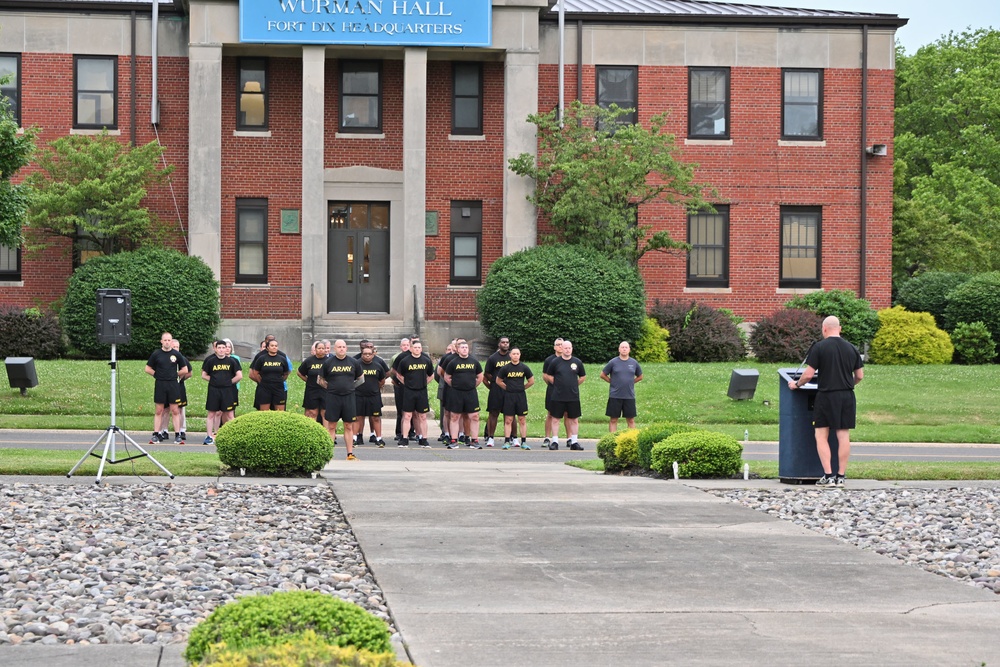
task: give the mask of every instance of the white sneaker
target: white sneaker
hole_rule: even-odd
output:
[[[494,438],[489,436],[486,440],[486,447],[490,448],[494,447]]]

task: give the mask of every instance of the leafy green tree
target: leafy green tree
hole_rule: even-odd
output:
[[[622,116],[631,111],[612,105],[609,110],[575,101],[565,111],[563,124],[558,121],[557,110],[529,116],[528,121],[536,126],[539,138],[538,158],[526,152],[510,160],[509,167],[516,174],[533,178],[537,186],[529,200],[548,216],[556,234],[545,242],[564,242],[593,248],[606,255],[635,265],[645,252],[688,250],[689,245],[673,240],[665,230],[650,234],[651,226],[637,224],[637,210],[640,205],[657,200],[683,205],[691,211],[711,208],[702,195],[709,187],[694,182],[695,164],[678,161],[674,136],[664,131],[665,115],[653,116],[648,127],[621,122]]]
[[[27,181],[35,190],[28,212],[27,223],[31,241],[37,246],[47,245],[46,237],[57,236],[90,241],[106,255],[122,250],[134,249],[144,241],[163,238],[167,231],[142,204],[150,184],[163,180],[172,171],[172,167],[160,167],[163,148],[154,142],[138,147],[125,146],[106,132],[94,136],[74,135],[56,139],[37,159],[38,170],[29,175]]]
[[[23,184],[12,184],[11,179],[20,169],[29,164],[34,151],[34,143],[37,132],[37,128],[27,128],[22,132],[11,111],[8,100],[4,97],[0,97],[0,245],[17,248],[23,244],[22,228],[30,198],[30,188]]]

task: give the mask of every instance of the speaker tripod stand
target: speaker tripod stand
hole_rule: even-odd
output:
[[[172,480],[175,476],[161,464],[122,429],[116,425],[116,344],[111,343],[111,423],[105,431],[66,475],[69,479],[90,455],[100,459],[100,463],[94,484],[100,484],[106,462],[112,464],[125,462],[144,457],[148,458]],[[141,453],[120,459],[116,458],[116,442],[119,435],[123,438],[123,444],[129,443]],[[94,451],[103,440],[104,446],[102,455],[98,456]]]

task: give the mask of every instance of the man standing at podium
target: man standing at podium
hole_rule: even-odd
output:
[[[807,383],[818,373],[818,391],[814,406],[814,423],[817,452],[825,473],[815,485],[823,487],[843,487],[850,451],[850,430],[856,426],[856,404],[854,388],[864,378],[863,361],[856,347],[841,337],[841,325],[838,317],[830,316],[824,319],[822,326],[823,339],[812,346],[806,358],[806,368],[798,379],[789,381],[789,389],[794,390],[800,388]],[[838,444],[838,469],[833,471],[829,438],[831,428],[835,431]]]

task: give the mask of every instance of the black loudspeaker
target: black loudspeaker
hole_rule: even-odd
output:
[[[98,342],[105,344],[129,344],[131,339],[131,294],[129,289],[111,289],[103,288],[97,290],[96,315],[96,330]]]

